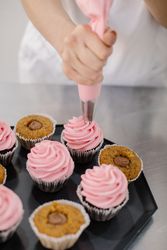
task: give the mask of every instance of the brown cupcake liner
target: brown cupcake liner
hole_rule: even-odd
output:
[[[132,149],[124,145],[114,144],[110,145],[105,145],[104,148],[101,149],[98,155],[98,163],[99,167],[101,165],[100,162],[100,155],[103,150],[107,148],[118,146],[126,147],[128,149],[134,152],[134,153],[137,157],[137,159],[138,157],[141,163],[141,168],[137,176],[134,178],[130,180],[128,180],[128,184],[129,183],[133,182],[138,179],[141,174],[143,170],[143,162],[139,155]],[[115,166],[117,167],[116,164]]]
[[[23,217],[23,214],[20,219],[19,219],[17,223],[7,230],[1,231],[0,232],[0,243],[3,243],[10,239],[13,235],[17,229],[21,222]]]
[[[7,177],[7,173],[6,168],[2,166],[4,170],[5,175],[2,183],[0,183],[0,185],[4,185],[6,182]]]
[[[71,148],[67,146],[66,142],[63,138],[61,134],[61,142],[66,146],[70,153],[74,161],[78,163],[83,164],[90,162],[91,162],[96,153],[99,151],[103,144],[104,140],[102,140],[102,142],[95,148],[91,150],[85,151],[80,151],[72,149]]]
[[[129,194],[128,190],[124,201],[119,205],[113,208],[106,209],[98,208],[92,205],[91,207],[84,199],[81,193],[82,188],[81,184],[80,184],[77,189],[77,194],[79,199],[81,203],[85,208],[86,210],[89,214],[92,219],[98,221],[107,221],[111,219],[118,214],[120,210],[124,207],[129,199]]]
[[[21,146],[29,150],[33,147],[35,146],[35,144],[40,142],[44,140],[51,140],[55,132],[55,129],[54,132],[50,134],[47,136],[41,137],[43,138],[35,139],[27,139],[23,137],[22,137],[17,133],[16,135],[18,139],[19,143],[20,141]]]
[[[12,150],[7,152],[8,153],[2,154],[0,152],[0,163],[4,166],[6,166],[11,163],[14,153],[18,146],[18,142],[17,139],[15,145]]]
[[[41,191],[48,192],[56,192],[60,190],[67,182],[73,173],[73,172],[72,170],[68,176],[64,176],[62,179],[53,181],[54,182],[47,182],[39,178],[36,178],[30,174],[28,170],[27,170],[29,174],[34,182],[38,187]]]
[[[61,180],[53,182],[45,182],[40,179],[37,179],[31,176],[31,177],[34,182],[38,187],[41,191],[47,192],[51,192],[51,193],[59,191],[66,183],[68,181],[69,177],[63,180]]]
[[[62,204],[66,204],[71,205],[79,209],[84,217],[85,223],[81,225],[81,226],[79,230],[76,234],[65,235],[61,237],[52,237],[45,234],[39,232],[35,225],[33,220],[36,213],[43,207],[52,203],[54,201],[46,203],[38,207],[31,215],[29,219],[29,223],[30,223],[32,229],[36,235],[39,239],[41,243],[44,247],[49,248],[55,250],[64,250],[69,248],[73,246],[76,242],[84,230],[88,227],[90,223],[90,219],[83,206],[74,202],[66,200],[58,200],[55,202],[59,202]]]
[[[22,147],[23,147],[29,150],[33,147],[35,146],[35,144],[40,142],[44,140],[51,140],[56,130],[56,126],[57,122],[50,116],[43,114],[38,114],[40,113],[36,114],[37,115],[42,115],[50,119],[53,123],[53,131],[49,134],[40,138],[36,139],[28,139],[22,136],[17,132],[16,131],[16,127],[15,130],[16,136]]]

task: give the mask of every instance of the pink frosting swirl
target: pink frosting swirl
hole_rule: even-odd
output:
[[[82,189],[81,194],[85,197],[86,201],[95,206],[99,208],[107,209],[108,208],[112,208],[117,206],[123,202],[125,198],[127,193],[128,183],[126,178],[124,174],[116,167],[111,165],[106,165],[104,164],[99,167],[94,165],[93,169],[87,169],[85,173],[81,177],[81,185]]]
[[[30,153],[28,154],[27,169],[31,176],[44,181],[48,182],[52,182],[60,179],[64,179],[72,174],[74,169],[74,163],[67,149],[64,145],[57,141],[56,141],[45,140],[39,143],[38,143],[32,148]]]
[[[14,133],[8,124],[2,121],[0,121],[0,151],[6,150],[7,149],[11,149],[14,145],[16,142],[16,138]]]
[[[0,187],[0,231],[8,230],[8,229],[16,224],[22,218],[23,212],[23,208],[21,200],[18,196],[18,195],[8,188],[2,185]]]
[[[90,150],[96,147],[102,142],[103,138],[103,133],[101,129],[95,121],[90,122],[88,121],[84,121],[83,117],[81,116],[79,117],[73,117],[73,119],[69,120],[67,124],[64,125],[64,129],[62,133],[63,140],[66,142],[67,142],[67,146],[72,149],[80,151],[85,151]]]

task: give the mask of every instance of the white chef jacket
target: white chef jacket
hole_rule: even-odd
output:
[[[110,85],[147,86],[167,86],[167,29],[159,25],[149,13],[143,0],[114,0],[110,11],[109,24],[117,33],[118,37],[113,52],[104,68],[104,79],[103,84]],[[34,83],[73,84],[73,81],[69,80],[64,74],[62,68],[62,62],[60,57],[56,51],[35,28],[31,23],[29,23],[23,38],[19,54],[19,64],[20,82],[25,83]],[[75,23],[87,23],[89,20],[81,13],[74,0],[63,0],[62,2],[65,9],[68,14]]]

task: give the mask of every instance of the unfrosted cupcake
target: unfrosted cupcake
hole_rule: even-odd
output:
[[[99,155],[98,160],[99,165],[104,164],[112,164],[116,166],[124,173],[127,178],[128,182],[131,182],[137,179],[140,175],[143,169],[143,163],[141,159],[136,152],[135,152],[131,149],[127,147],[118,145],[107,145],[100,151]]]
[[[27,165],[27,169],[31,177],[41,190],[48,192],[54,192],[59,190],[69,178],[72,174],[74,169],[74,163],[66,147],[61,143],[57,141],[56,141],[45,140],[39,143],[38,143],[33,147],[28,155]]]
[[[4,242],[10,238],[16,230],[20,223],[22,219],[23,215],[23,208],[22,203],[20,199],[13,191],[6,187],[2,185],[0,185],[0,242]]]
[[[7,175],[6,170],[0,163],[0,185],[3,184],[5,184]]]
[[[78,239],[83,231],[87,228],[90,222],[89,217],[82,206],[74,202],[66,200],[58,200],[56,201],[48,202],[39,207],[34,211],[30,217],[29,221],[32,228],[34,232],[44,247],[56,250],[63,250],[72,247]]]
[[[7,165],[11,162],[13,156],[18,144],[16,138],[15,134],[8,124],[6,122],[2,121],[0,121],[0,162],[1,164],[6,166]]]
[[[94,166],[93,169],[87,169],[85,174],[81,175],[81,182],[77,189],[77,194],[81,202],[86,209],[90,215],[92,219],[99,221],[104,221],[109,220],[119,212],[121,208],[125,205],[129,198],[128,189],[128,183],[126,178],[124,174],[116,167],[109,165],[104,165],[100,167],[98,166]]]
[[[102,130],[99,126],[95,121],[89,122],[90,121],[85,121],[82,116],[78,117],[74,117],[70,120],[69,120],[67,124],[64,125],[64,130],[62,131],[61,138],[62,142],[66,145],[71,154],[73,158],[76,162],[83,163],[91,161],[96,152],[101,148],[103,141],[103,134]]]
[[[55,132],[56,126],[56,121],[52,118],[48,116],[44,115],[32,114],[33,115],[28,115],[22,118],[17,122],[16,127],[16,135],[18,139],[22,146],[28,149],[32,148],[35,144],[36,143],[47,139],[51,139],[52,137]]]

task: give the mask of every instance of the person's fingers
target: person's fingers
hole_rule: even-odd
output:
[[[91,68],[89,63],[87,64],[83,63],[82,57],[79,57],[80,53],[78,54],[77,55],[77,51],[70,51],[71,53],[72,63],[72,67],[84,78],[89,80],[89,79],[93,80],[97,78],[96,77],[98,73],[98,72]]]
[[[74,81],[78,84],[85,85],[93,85],[99,83],[103,81],[103,75],[102,74],[97,77],[96,79],[92,80],[85,81],[79,74],[78,74],[77,78],[78,76],[77,81]]]
[[[76,53],[75,55],[75,52],[77,51],[73,50],[67,49],[63,52],[62,56],[63,62],[64,63],[67,65],[68,63],[69,67],[71,67],[76,71],[77,71],[80,76],[86,81],[93,80],[93,81],[97,79],[98,78],[101,73],[102,75],[102,70],[97,71],[89,67],[89,64],[85,64],[81,62]]]
[[[99,60],[95,54],[89,49],[87,47],[83,46],[80,44],[78,44],[78,50],[76,51],[77,55],[77,56],[82,63],[86,66],[90,68],[92,71],[96,71],[97,72],[101,71],[106,62],[106,60]]]
[[[94,84],[103,80],[103,74],[102,70],[109,56],[112,52],[112,45],[114,44],[116,37],[116,33],[113,33],[109,28],[105,31],[104,36],[104,41],[101,40],[96,33],[92,32],[91,28],[80,25],[74,31],[70,36],[65,39],[64,44],[64,49],[62,54],[63,64],[64,73],[71,79],[78,83],[87,85]]]
[[[101,82],[103,78],[102,74],[97,74],[97,75],[94,79],[89,77],[84,76],[82,75],[78,72],[71,66],[70,67],[68,63],[63,63],[63,70],[66,76],[70,79],[76,82],[77,83],[85,85],[90,85],[95,84]]]
[[[86,26],[87,27],[79,25],[76,31],[76,36],[78,31],[79,34],[81,34],[81,39],[84,41],[85,46],[93,52],[96,56],[97,57],[101,60],[106,60],[108,57],[112,52],[112,46],[110,47],[106,46],[103,42],[94,31],[93,33],[92,30]],[[84,37],[82,37],[83,33],[84,35]]]
[[[106,45],[110,47],[113,46],[116,41],[117,37],[117,33],[114,31],[113,31],[109,28],[107,29],[106,29],[105,33],[104,31],[103,41],[105,44]]]
[[[111,55],[112,51],[112,44],[116,38],[116,34],[112,32],[110,28],[107,29],[104,34],[104,39],[106,43],[106,44],[101,40],[95,32],[92,32],[91,28],[87,25],[83,26],[84,25],[79,25],[70,36],[65,39],[64,43],[64,47],[66,48],[70,48],[74,50],[78,50],[78,54],[81,61],[83,55],[84,61],[82,62],[86,64],[88,63],[94,66],[95,64],[95,69],[101,68],[101,65],[105,65],[107,58]],[[80,52],[81,48],[83,51],[87,49],[87,53],[82,53],[81,57]],[[102,63],[98,62],[98,60],[102,60]],[[100,65],[96,66],[95,62]],[[111,46],[108,45],[110,44]]]
[[[78,80],[76,82],[77,84],[86,85],[93,85],[99,83],[103,81],[103,75],[100,75],[94,80],[85,81],[84,79],[79,76],[81,75],[78,75]]]

